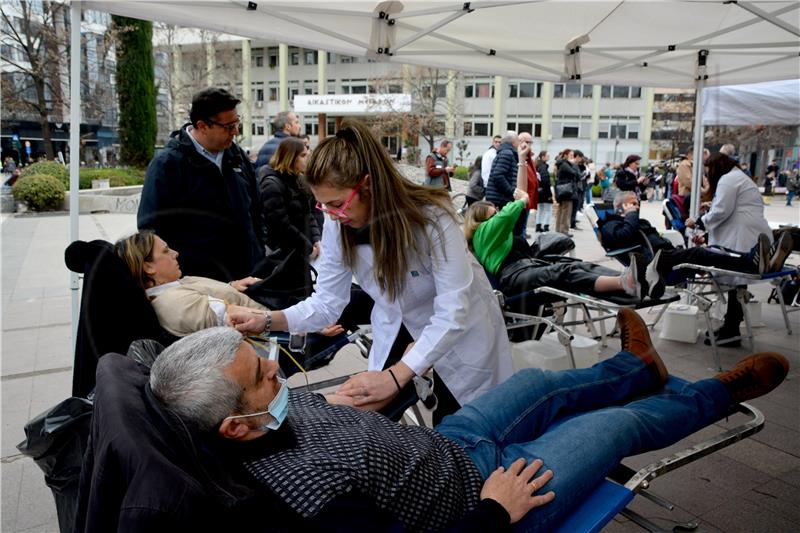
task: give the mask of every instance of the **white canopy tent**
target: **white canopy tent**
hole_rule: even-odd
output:
[[[800,79],[742,85],[707,88],[703,93],[702,110],[702,126],[719,125],[741,126],[750,125],[800,125]]]
[[[423,0],[377,1],[199,0],[171,1],[142,0],[73,0],[73,20],[78,20],[81,6],[114,14],[268,40],[397,63],[406,63],[541,81],[572,81],[581,83],[697,88],[699,104],[703,87],[800,78],[800,33],[797,1],[675,0],[649,1],[566,1],[544,0],[477,2]],[[77,239],[78,157],[71,160],[71,239]],[[80,95],[73,95],[71,124],[80,124]],[[70,153],[78,154],[78,128],[71,128]],[[73,87],[78,87],[80,61],[71,61]],[[696,127],[695,152],[702,151],[702,128]],[[73,276],[73,310],[77,310],[78,280]],[[703,106],[697,105],[696,125]],[[701,180],[698,167],[694,182]]]

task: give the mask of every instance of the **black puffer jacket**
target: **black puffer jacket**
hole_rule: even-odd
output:
[[[544,161],[537,161],[537,171],[539,178],[538,203],[553,203],[553,194],[548,164]]]
[[[310,254],[314,243],[319,241],[321,233],[315,217],[311,213],[309,195],[299,184],[298,177],[279,173],[267,165],[259,170],[257,179],[260,199],[263,209],[265,220],[266,242],[271,250],[281,249],[287,252],[296,249],[306,255]]]
[[[486,200],[490,201],[495,205],[498,210],[508,203],[514,200],[513,195],[516,188],[517,170],[517,164],[519,160],[517,152],[510,143],[503,143],[500,147],[493,161],[490,174],[486,188]]]

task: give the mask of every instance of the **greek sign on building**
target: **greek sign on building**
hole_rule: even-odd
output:
[[[370,114],[393,112],[411,112],[411,94],[344,94],[342,95],[295,95],[294,100],[294,111],[300,113],[323,113],[333,115],[347,115]]]

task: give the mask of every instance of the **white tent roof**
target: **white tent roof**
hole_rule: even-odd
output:
[[[800,125],[800,80],[785,80],[781,81],[733,86],[712,87],[703,91],[702,125],[729,125],[733,126],[752,125]]]
[[[316,1],[234,0],[222,1],[90,0],[82,2],[86,8],[181,25],[202,27],[226,33],[395,62],[452,68],[463,71],[547,81],[579,79],[584,83],[622,84],[664,87],[694,87],[698,50],[707,49],[707,86],[800,78],[799,1],[664,0],[660,1],[562,1],[546,0],[481,2],[413,0],[395,1]]]

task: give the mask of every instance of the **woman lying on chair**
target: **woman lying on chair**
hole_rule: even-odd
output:
[[[465,216],[464,232],[471,249],[479,261],[489,273],[497,278],[500,290],[508,296],[514,296],[546,285],[558,289],[588,293],[624,293],[637,298],[642,297],[640,280],[644,275],[644,265],[639,265],[634,257],[622,275],[601,266],[586,262],[551,264],[534,258],[526,239],[512,235],[514,224],[527,201],[527,193],[517,188],[514,202],[507,204],[499,213],[491,202],[481,201],[470,206]]]
[[[169,248],[168,244],[152,232],[143,231],[120,240],[114,246],[115,252],[125,263],[134,279],[148,295],[163,328],[172,334],[181,337],[208,327],[223,325],[227,303],[233,304],[263,311],[268,309],[243,293],[248,287],[261,280],[251,277],[225,283],[207,278],[191,276],[183,277],[178,261],[178,252]],[[321,333],[330,336],[343,332],[339,325],[324,329]]]

